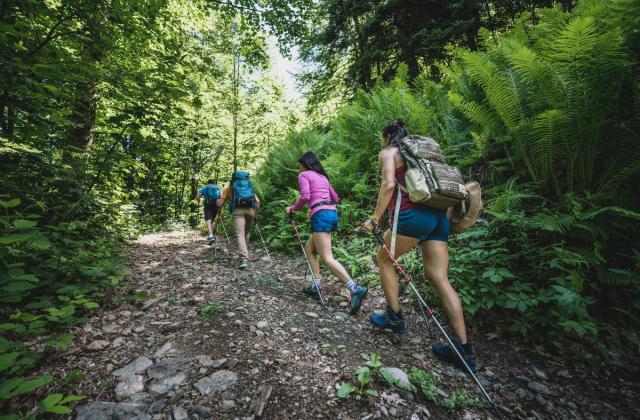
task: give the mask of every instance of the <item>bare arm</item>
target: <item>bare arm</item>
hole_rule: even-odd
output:
[[[201,196],[199,192],[198,192],[195,198],[196,202],[199,204],[200,204]]]
[[[395,149],[385,149],[380,152],[379,157],[379,165],[381,168],[381,183],[376,206],[372,219],[375,224],[378,224],[381,218],[388,206],[392,197],[396,182],[395,175],[395,163],[394,159],[395,153]]]

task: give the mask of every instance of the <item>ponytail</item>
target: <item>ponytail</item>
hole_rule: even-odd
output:
[[[397,119],[384,127],[382,133],[385,137],[389,134],[389,144],[392,145],[397,143],[404,137],[408,136],[408,131],[404,128],[405,124],[403,120]]]

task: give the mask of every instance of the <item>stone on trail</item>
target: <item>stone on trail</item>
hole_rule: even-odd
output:
[[[116,377],[122,377],[133,376],[140,373],[144,372],[148,368],[153,365],[153,362],[145,356],[141,356],[136,359],[127,365],[119,369],[112,372],[112,375]]]
[[[162,300],[161,298],[154,298],[149,300],[148,300],[143,304],[142,309],[144,311],[145,311],[158,302]]]
[[[236,406],[236,404],[234,400],[223,400],[221,403],[221,409],[224,411],[228,411],[233,410]]]
[[[94,351],[98,351],[103,350],[110,346],[110,342],[103,340],[96,340],[92,342],[87,346],[88,351],[89,350]]]
[[[187,411],[181,406],[175,406],[173,410],[173,419],[176,420],[188,420],[189,417]]]
[[[305,315],[312,318],[318,318],[318,314],[314,312],[305,312]]]
[[[217,359],[212,361],[211,367],[215,369],[218,369],[222,367],[227,363],[227,359],[225,358],[221,359]]]
[[[174,375],[166,377],[153,383],[149,386],[149,390],[156,395],[161,395],[166,393],[182,384],[186,380],[186,376],[183,372],[179,372]]]
[[[154,357],[154,358],[158,359],[161,358],[171,351],[174,347],[173,343],[169,341],[162,346],[155,352]]]
[[[386,367],[379,370],[383,376],[387,381],[392,383],[402,389],[407,390],[413,390],[414,388],[409,379],[406,373],[402,370],[398,368],[392,367]]]
[[[551,395],[552,393],[550,389],[545,385],[541,383],[533,381],[532,381],[528,383],[529,390],[530,389],[540,394],[547,395]]]
[[[180,368],[189,363],[192,360],[188,358],[167,358],[160,360],[147,370],[147,373],[150,378],[157,379],[161,379],[175,374]]]
[[[143,376],[139,375],[129,376],[125,377],[123,382],[121,382],[117,385],[115,391],[116,399],[120,401],[127,399],[132,395],[144,391],[144,380]]]
[[[263,329],[268,327],[268,322],[264,321],[261,321],[257,323],[256,326],[258,329]]]
[[[76,412],[77,415],[76,420],[101,420],[124,419],[129,419],[134,418],[140,420],[146,420],[151,419],[149,415],[144,413],[145,404],[106,402],[98,401],[87,404],[78,408]]]
[[[234,372],[227,370],[221,370],[214,373],[199,380],[194,385],[202,395],[209,395],[213,393],[223,391],[235,384],[238,378]]]
[[[273,389],[272,385],[270,385],[263,383],[257,389],[251,402],[249,410],[257,417],[261,417],[262,416],[267,403],[271,395]]]
[[[206,355],[197,355],[195,357],[200,365],[206,367],[210,367],[212,366],[214,361],[213,360],[210,356]]]
[[[548,376],[546,372],[544,370],[540,369],[535,366],[533,366],[532,369],[535,375],[539,378],[543,380],[548,380]]]

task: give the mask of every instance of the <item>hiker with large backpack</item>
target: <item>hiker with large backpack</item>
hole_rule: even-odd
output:
[[[224,190],[221,197],[218,201],[219,207],[222,207],[226,201],[229,201],[229,212],[231,215],[236,237],[239,252],[238,259],[238,268],[245,269],[248,267],[249,254],[247,244],[248,236],[253,222],[257,220],[260,204],[260,202],[253,188],[250,178],[250,174],[245,171],[237,171],[232,174],[231,182]]]
[[[304,249],[314,280],[311,285],[306,285],[302,288],[304,293],[321,300],[319,286],[321,277],[319,261],[317,255],[319,255],[333,274],[344,283],[350,295],[350,313],[355,314],[359,309],[368,291],[367,287],[358,285],[351,277],[342,264],[335,259],[332,252],[332,233],[338,229],[338,223],[339,219],[336,205],[339,201],[339,197],[333,188],[321,163],[313,152],[309,151],[302,155],[298,161],[300,170],[298,177],[300,196],[294,205],[286,207],[286,213],[292,214],[307,205],[311,208],[309,216],[312,234],[309,238]]]
[[[211,241],[215,239],[213,232],[213,220],[215,219],[218,212],[218,208],[217,201],[221,196],[220,190],[213,179],[209,179],[206,185],[199,189],[199,190],[195,198],[199,205],[201,199],[204,199],[204,216],[207,226],[208,235],[206,240]]]
[[[454,334],[451,341],[471,370],[475,372],[475,358],[471,344],[468,340],[460,298],[449,282],[448,275],[448,236],[453,229],[447,217],[447,207],[466,207],[462,216],[457,211],[452,216],[457,217],[455,229],[462,230],[472,224],[481,209],[478,183],[463,184],[459,170],[446,165],[438,145],[434,140],[418,136],[409,136],[402,120],[396,120],[384,127],[382,134],[382,149],[378,156],[382,179],[374,214],[364,225],[369,230],[376,229],[387,207],[392,217],[392,228],[383,234],[386,247],[380,246],[376,255],[382,287],[388,304],[383,314],[375,312],[370,315],[370,320],[375,327],[389,329],[399,334],[404,334],[406,330],[399,302],[399,282],[390,255],[397,259],[419,244],[422,251],[425,277],[435,289],[442,302],[444,310],[452,325]],[[433,343],[432,349],[438,358],[464,369],[464,365],[449,344]]]

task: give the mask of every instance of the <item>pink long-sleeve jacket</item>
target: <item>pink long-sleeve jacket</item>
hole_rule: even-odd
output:
[[[331,202],[337,204],[340,200],[337,194],[326,177],[313,171],[302,171],[298,176],[300,196],[296,203],[291,208],[293,212],[298,211],[306,204],[311,208],[314,204],[322,202]],[[311,210],[310,217],[319,211],[324,210],[336,210],[335,205],[321,205],[316,207]]]

